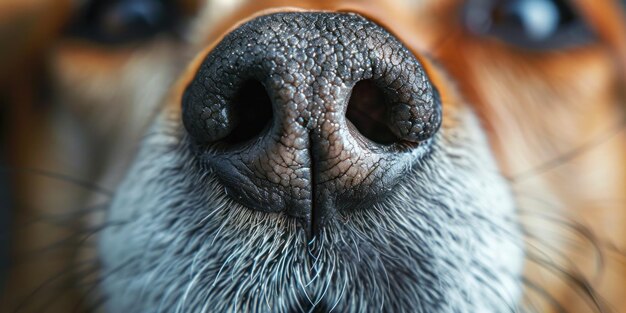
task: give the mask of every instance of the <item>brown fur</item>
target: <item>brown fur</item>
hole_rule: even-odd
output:
[[[626,161],[625,103],[626,43],[624,19],[615,1],[576,1],[600,38],[597,43],[565,52],[543,53],[523,52],[492,39],[478,38],[466,33],[455,18],[458,1],[431,1],[412,7],[402,2],[374,1],[276,1],[251,1],[236,8],[230,16],[200,31],[199,50],[208,50],[228,30],[264,10],[316,10],[357,12],[381,24],[403,41],[418,57],[426,55],[441,64],[447,74],[440,73],[424,59],[428,71],[445,98],[455,96],[445,88],[457,88],[481,118],[502,171],[510,180],[517,197],[522,223],[530,233],[526,241],[530,251],[546,253],[564,270],[588,281],[598,297],[617,312],[626,312],[626,254],[626,188]],[[97,183],[111,190],[122,175],[149,120],[139,117],[130,107],[114,104],[127,102],[138,81],[132,77],[155,75],[176,75],[180,88],[197,67],[193,62],[180,78],[161,61],[176,51],[176,44],[165,40],[132,49],[113,49],[57,38],[58,21],[69,16],[60,10],[34,29],[41,29],[31,42],[22,43],[0,61],[1,68],[11,68],[0,73],[18,73],[0,76],[0,90],[11,106],[9,130],[10,160],[14,168],[38,168]],[[67,212],[100,200],[87,190],[48,177],[17,170],[14,175],[15,197],[19,214],[15,221],[15,255],[23,255],[71,234],[71,229],[37,225],[27,222],[34,216]],[[526,300],[536,302],[539,313],[557,309],[540,294],[545,291],[569,312],[590,312],[592,298],[575,286],[576,282],[532,262],[527,262],[527,276],[543,290],[528,289]],[[60,249],[44,256],[45,262],[17,264],[0,303],[1,308],[12,307],[49,277],[62,270],[77,253],[71,249]],[[41,108],[33,92],[41,67],[33,66],[42,56],[51,78],[53,90],[72,91],[61,95],[65,101]],[[85,290],[46,290],[46,297],[57,297],[52,309],[61,312],[71,311]],[[39,16],[40,11],[4,4],[9,10]],[[597,248],[606,258],[598,271]],[[149,106],[140,115],[155,111],[156,106]],[[97,104],[90,100],[94,97],[103,100]]]

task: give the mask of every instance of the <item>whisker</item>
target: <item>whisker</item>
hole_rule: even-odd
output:
[[[536,292],[546,300],[557,312],[562,313],[567,313],[567,311],[554,296],[553,296],[544,288],[532,281],[526,277],[521,277],[521,282],[527,287]]]
[[[542,256],[543,252],[542,248],[531,243],[525,240],[524,246],[526,246],[526,260],[536,265],[549,271],[556,277],[563,282],[567,282],[571,289],[584,297],[590,308],[598,312],[611,312],[604,300],[596,292],[592,285],[582,273],[578,272],[575,268],[569,269],[562,267],[553,261],[547,258],[547,255]],[[472,217],[479,218],[481,222],[486,222],[493,227],[499,229],[506,234],[511,235],[509,230],[505,227],[487,219],[483,220],[480,215]],[[553,298],[549,302],[559,305],[555,307],[561,312],[566,312],[565,308],[557,300]],[[532,289],[539,288],[536,285]],[[521,225],[523,229],[525,225]]]
[[[553,216],[542,212],[531,212],[523,209],[519,211],[520,215],[528,214],[527,215],[533,214],[542,218],[542,221],[546,221],[551,222],[555,225],[561,226],[589,242],[594,252],[596,268],[595,271],[595,277],[599,276],[606,263],[606,257],[602,248],[603,244],[602,243],[589,228],[582,224],[572,220],[568,220],[562,217]],[[523,225],[524,233],[530,238],[540,240],[544,245],[548,245],[543,238],[533,235],[533,232],[529,228],[529,226]],[[552,250],[567,259],[567,257],[555,249]]]
[[[575,291],[585,299],[591,307],[602,313],[611,312],[607,307],[603,300],[597,293],[593,287],[586,278],[581,273],[570,272],[574,270],[567,270],[560,267],[556,264],[548,260],[538,258],[537,255],[528,254],[526,259],[548,270],[561,279],[565,280],[569,283],[573,283],[574,285],[572,289]]]
[[[90,306],[85,305],[83,308],[84,313],[85,312],[100,312],[98,309],[105,304],[108,299],[108,295],[102,294],[104,295],[99,296],[99,298],[95,299],[92,301]]]
[[[31,219],[22,223],[23,225],[18,228],[24,230],[28,227],[40,223],[44,223],[55,226],[64,228],[68,227],[67,223],[74,220],[77,220],[95,213],[106,211],[107,207],[108,208],[109,202],[97,204],[84,208],[73,210],[67,212],[48,214],[39,214]],[[74,225],[69,227],[75,227]]]
[[[114,196],[114,192],[106,188],[92,182],[71,176],[65,174],[38,168],[18,167],[14,167],[0,166],[0,172],[5,173],[25,174],[38,176],[60,181],[74,185],[90,191],[93,191],[105,196],[110,197]]]
[[[600,145],[604,144],[622,132],[626,129],[626,118],[604,132],[598,135],[594,138],[564,153],[553,159],[549,160],[530,169],[522,171],[507,178],[511,183],[516,184],[534,176],[540,175],[551,170],[568,163],[568,162]]]
[[[131,258],[125,262],[104,273],[102,273],[93,281],[88,283],[86,286],[90,286],[87,288],[85,288],[78,300],[72,312],[80,312],[80,308],[84,307],[85,303],[92,293],[96,291],[103,281],[104,281],[112,275],[124,269],[128,266],[133,264],[138,261]],[[92,310],[87,310],[87,312],[92,312]],[[79,285],[85,285],[83,282]]]
[[[97,260],[88,260],[74,263],[66,267],[56,274],[50,277],[40,284],[31,292],[21,300],[13,312],[16,313],[21,311],[34,302],[34,298],[61,279],[65,278],[69,275],[77,275],[84,272],[87,273],[97,270]],[[46,307],[52,304],[55,300],[54,298],[45,302],[44,305]],[[41,312],[44,310],[40,309],[35,312]],[[63,291],[63,289],[58,289],[58,291]]]
[[[94,235],[110,227],[120,226],[132,222],[130,221],[114,221],[112,222],[107,222],[101,225],[91,228],[87,228],[79,230],[72,234],[63,238],[43,247],[34,249],[18,257],[21,262],[15,262],[19,264],[30,258],[51,252],[63,247],[70,249],[78,249]]]

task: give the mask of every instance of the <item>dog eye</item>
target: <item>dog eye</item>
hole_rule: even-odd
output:
[[[564,0],[468,0],[463,10],[465,26],[472,32],[479,35],[493,36],[512,45],[535,50],[554,50],[583,45],[590,42],[595,38],[591,30],[578,15],[576,11]]]
[[[173,1],[161,0],[92,0],[86,2],[78,11],[68,29],[68,35],[106,44],[116,44],[133,42],[147,39],[161,33],[172,32],[178,23],[178,10]]]

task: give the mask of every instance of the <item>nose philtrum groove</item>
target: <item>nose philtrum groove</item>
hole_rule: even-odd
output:
[[[244,24],[226,36],[207,56],[183,95],[183,123],[203,159],[214,171],[233,199],[252,209],[267,212],[282,212],[302,220],[309,235],[334,221],[338,214],[375,203],[388,193],[420,154],[426,151],[426,145],[440,125],[441,115],[439,98],[418,61],[398,40],[378,25],[356,14],[340,13],[280,13],[258,17]]]
[[[320,212],[318,212],[319,209],[316,205],[317,201],[314,201],[317,199],[312,199],[311,206],[311,215],[309,221],[305,221],[305,225],[308,238],[313,238],[315,231],[319,224],[319,216]],[[317,185],[317,181],[315,173],[315,158],[314,151],[312,143],[309,138],[309,145],[311,148],[309,149],[310,171],[310,178],[311,186],[313,186],[313,194],[315,198],[315,186]],[[311,138],[311,135],[308,136]]]

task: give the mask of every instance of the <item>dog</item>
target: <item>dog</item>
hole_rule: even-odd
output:
[[[4,58],[3,95],[8,100],[6,148],[15,214],[13,261],[2,302],[8,312],[52,311],[162,312],[626,312],[624,252],[626,154],[624,74],[626,67],[626,29],[619,3],[612,1],[513,0],[225,1],[90,0],[77,4],[59,2],[7,5],[31,27],[18,28],[25,34]]]

